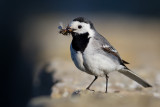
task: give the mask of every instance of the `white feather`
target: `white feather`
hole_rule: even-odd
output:
[[[117,53],[117,50],[113,49],[113,48],[106,44],[102,46],[105,48],[109,48],[110,50],[111,51]]]
[[[83,65],[83,61],[82,54],[81,52],[77,52],[72,48],[72,44],[70,45],[71,57],[74,63],[77,68],[83,71],[85,71],[85,69]]]
[[[63,22],[59,22],[59,24],[63,29]]]

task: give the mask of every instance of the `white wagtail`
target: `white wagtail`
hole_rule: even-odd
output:
[[[146,82],[138,76],[135,73],[125,66],[125,64],[129,64],[128,62],[122,59],[117,51],[103,36],[98,33],[94,27],[92,22],[89,20],[83,17],[78,17],[73,20],[70,25],[68,25],[66,29],[61,29],[60,33],[65,34],[63,35],[71,34],[73,38],[70,46],[71,56],[72,59],[76,67],[82,71],[95,76],[94,80],[91,83],[86,89],[90,90],[90,88],[91,86],[98,77],[105,76],[106,80],[106,91],[105,91],[107,94],[108,79],[108,75],[110,72],[117,71],[134,80],[138,83],[145,87],[152,87],[151,85]]]

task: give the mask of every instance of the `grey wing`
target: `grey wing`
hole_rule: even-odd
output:
[[[102,36],[100,35],[97,36],[95,36],[95,38],[101,45],[102,50],[116,57],[117,57],[117,58],[119,61],[121,65],[128,64],[130,64],[128,62],[122,59],[121,58],[117,50]]]
[[[95,39],[98,40],[101,45],[107,47],[112,51],[115,52],[119,57],[118,51],[109,43],[107,39],[105,39],[102,35],[98,34],[97,35],[96,37],[95,35]]]

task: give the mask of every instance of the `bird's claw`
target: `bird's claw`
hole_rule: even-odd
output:
[[[85,89],[91,91],[95,92],[96,91],[88,88]]]

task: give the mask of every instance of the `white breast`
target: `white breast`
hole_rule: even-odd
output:
[[[92,44],[92,40],[90,40],[90,42],[88,46],[85,50],[83,54],[83,59],[85,67],[87,67],[87,69],[91,71],[94,75],[101,76],[103,76],[109,73],[117,70],[117,66],[116,62],[113,61],[112,58],[109,57],[96,51]]]
[[[79,51],[76,52],[72,47],[72,44],[70,45],[71,57],[74,63],[77,68],[83,71],[85,71],[85,69],[83,65],[83,60],[82,53]]]
[[[116,71],[117,67],[117,66],[110,58],[105,56],[101,54],[96,54],[98,53],[94,54],[95,53],[91,54],[84,54],[83,59],[84,57],[84,63],[85,67],[95,75],[100,76],[104,76],[109,73],[115,71]]]

